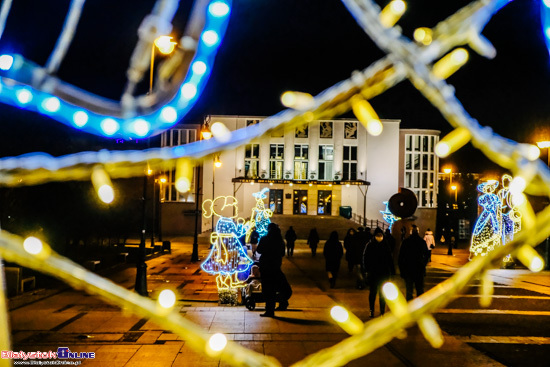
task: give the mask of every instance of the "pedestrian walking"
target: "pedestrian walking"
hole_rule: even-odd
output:
[[[456,237],[455,236],[454,229],[451,228],[450,231],[450,242],[453,248],[456,249],[457,247]]]
[[[348,270],[350,273],[353,271],[353,267],[354,265],[352,259],[351,260],[352,255],[351,251],[353,244],[354,238],[356,233],[355,229],[351,228],[347,231],[345,238],[344,239],[345,258],[348,264]]]
[[[402,242],[398,258],[398,263],[400,272],[400,276],[404,279],[406,288],[406,300],[408,301],[413,298],[413,288],[416,289],[416,295],[417,297],[424,293],[424,279],[426,272],[426,268],[428,253],[428,246],[426,241],[420,237],[418,227],[414,224],[411,229],[411,235]],[[428,229],[427,233],[432,231]]]
[[[353,271],[356,277],[356,289],[363,289],[365,286],[365,278],[363,264],[363,255],[365,248],[367,244],[367,238],[363,229],[363,227],[359,227],[358,230],[354,236],[349,253],[350,261],[353,266]]]
[[[379,294],[380,314],[384,315],[386,303],[383,295],[381,292],[381,286],[395,274],[395,269],[389,245],[385,239],[383,232],[380,228],[376,228],[374,232],[374,237],[366,246],[363,256],[363,264],[364,268],[367,273],[367,281],[369,285],[369,295],[370,317],[374,317],[375,302],[377,293]]]
[[[291,225],[285,234],[285,237],[287,249],[287,256],[289,257],[293,256],[293,254],[296,238],[297,240],[297,236],[292,226]]]
[[[310,232],[308,238],[307,243],[311,249],[312,257],[315,257],[319,241],[319,236],[315,227]]]
[[[433,234],[433,233],[430,228],[428,228],[425,233],[424,240],[426,243],[427,250],[428,252],[426,260],[426,264],[427,263],[431,262],[431,257],[432,251],[435,247],[435,240]]]
[[[262,294],[266,302],[266,313],[259,315],[263,317],[274,317],[276,298],[276,294],[283,276],[284,276],[281,270],[282,260],[285,254],[285,244],[281,234],[281,230],[276,223],[270,223],[267,228],[268,230],[267,234],[260,239],[256,252],[260,254],[259,264],[261,276]]]
[[[384,233],[384,236],[388,243],[389,244],[392,255],[392,258],[396,245],[396,241],[394,237],[392,235],[390,229],[386,229]]]
[[[325,258],[325,266],[331,288],[334,288],[338,274],[340,266],[341,259],[343,256],[343,250],[342,245],[338,238],[338,234],[337,231],[332,231],[329,238],[325,243],[324,247],[323,254]]]

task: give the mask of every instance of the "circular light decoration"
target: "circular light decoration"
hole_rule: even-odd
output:
[[[66,101],[63,97],[43,88],[42,84],[35,86],[28,76],[36,74],[36,70],[42,70],[43,66],[37,65],[20,55],[4,54],[0,56],[0,102],[43,114],[57,121],[91,134],[113,138],[134,139],[156,135],[170,128],[188,113],[203,91],[212,70],[218,48],[222,42],[230,17],[232,0],[212,0],[204,9],[203,30],[197,41],[197,47],[186,76],[182,81],[178,92],[167,102],[144,111],[139,109],[133,114],[125,115],[119,101],[106,101],[117,106],[114,112],[107,112],[97,100],[106,100],[87,91],[81,91],[77,100]],[[60,80],[56,80],[60,85],[65,84],[65,91],[76,88]]]
[[[86,112],[82,111],[78,111],[73,114],[73,120],[75,125],[80,128],[81,127],[83,127],[88,121],[88,115]]]
[[[12,67],[13,63],[13,56],[9,55],[1,55],[0,58],[0,69],[3,70],[8,70]]]

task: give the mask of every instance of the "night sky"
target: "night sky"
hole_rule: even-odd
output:
[[[341,2],[336,0],[235,0],[227,34],[219,52],[211,78],[199,102],[184,121],[191,123],[201,122],[205,114],[271,115],[283,110],[278,98],[286,90],[299,90],[315,95],[351,75],[352,71],[363,69],[384,55],[363,32]],[[490,21],[483,33],[497,49],[497,57],[490,61],[470,52],[470,62],[448,80],[456,89],[456,94],[469,113],[483,125],[491,125],[497,133],[513,140],[532,143],[538,140],[550,140],[550,79],[548,51],[544,42],[539,12],[540,2],[533,0],[516,0],[509,4]],[[122,93],[129,57],[137,40],[136,31],[141,21],[153,6],[154,1],[96,0],[86,3],[76,37],[59,72],[61,79],[108,98],[118,99]],[[86,150],[127,148],[106,139],[78,133],[60,123],[12,107],[0,106],[0,135],[2,139],[0,156],[16,155],[36,151],[44,151],[57,155]],[[40,2],[29,0],[15,0],[4,35],[0,41],[0,51],[20,53],[38,64],[45,64],[60,31],[69,2]],[[406,81],[370,101],[381,118],[402,119],[401,128],[428,128],[442,131],[442,135],[450,131],[449,123]],[[432,27],[469,2],[461,1],[408,1],[408,9],[399,24],[405,36],[411,37],[415,28],[422,26]],[[462,171],[478,172],[493,166],[478,153],[467,147],[447,160]],[[178,12],[173,35],[181,35],[189,7],[188,1],[181,1],[183,8]]]

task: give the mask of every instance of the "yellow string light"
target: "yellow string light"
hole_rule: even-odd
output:
[[[189,159],[185,158],[179,158],[176,163],[175,184],[175,188],[181,193],[185,193],[189,191],[191,187],[191,184],[193,176],[193,164]]]
[[[418,320],[418,324],[419,328],[424,336],[428,341],[433,348],[439,348],[443,345],[444,341],[443,337],[442,332],[435,319],[430,315],[425,315]]]
[[[470,133],[467,128],[459,127],[454,130],[437,143],[435,147],[435,154],[442,158],[446,157],[459,149],[470,141],[471,137]]]
[[[480,306],[485,308],[489,307],[492,302],[492,296],[494,293],[494,286],[491,275],[486,271],[481,274],[480,300],[479,300]]]
[[[395,285],[394,283],[388,282],[382,286],[382,291],[383,293],[389,308],[397,317],[402,317],[408,314],[407,307],[407,303],[403,295]]]
[[[221,122],[214,122],[211,127],[211,132],[215,139],[221,142],[227,142],[232,139],[231,138],[231,133],[229,129]]]
[[[357,316],[341,306],[333,306],[330,312],[331,317],[333,318],[344,331],[351,335],[355,335],[361,333],[364,328],[364,324]]]
[[[314,99],[312,95],[307,93],[291,91],[286,91],[288,92],[283,93],[281,97],[281,103],[285,106],[297,110],[304,110],[308,109],[312,107],[314,103]]]
[[[114,199],[114,190],[110,179],[106,171],[100,166],[94,167],[92,172],[91,181],[97,193],[100,200],[107,204],[111,203]]]
[[[383,126],[378,116],[373,108],[369,102],[359,95],[354,95],[351,100],[352,109],[355,115],[364,127],[365,127],[371,136],[377,136],[381,134],[383,129]]]
[[[384,27],[389,28],[395,25],[399,20],[405,12],[407,7],[405,2],[401,0],[393,0],[387,5],[383,8],[380,14],[379,18],[381,23]]]
[[[527,267],[533,272],[540,272],[544,267],[544,261],[536,251],[531,246],[527,245],[522,245],[519,249],[516,254],[517,258]]]
[[[414,32],[413,36],[416,42],[420,43],[424,45],[428,45],[432,43],[433,37],[432,39],[433,34],[432,30],[430,28],[422,27],[421,28],[417,28]]]
[[[446,79],[457,71],[468,61],[469,55],[467,50],[463,48],[457,48],[434,64],[433,69],[433,74],[442,79]]]

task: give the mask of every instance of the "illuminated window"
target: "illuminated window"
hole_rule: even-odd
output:
[[[158,187],[160,194],[160,200],[166,202],[187,202],[191,203],[195,202],[195,179],[194,174],[190,187],[190,191],[183,193],[178,192],[175,187],[175,170],[163,173],[167,179],[165,183],[155,182],[160,186]],[[175,128],[162,133],[161,138],[161,147],[167,147],[183,145],[197,141],[197,129],[179,129]]]
[[[245,147],[245,177],[248,178],[254,178],[252,179],[258,178],[259,156],[260,147],[259,144],[247,144]]]
[[[308,145],[300,144],[293,146],[295,147],[294,164],[294,180],[307,180],[308,168]]]
[[[434,152],[435,145],[438,141],[438,137],[434,135],[405,135],[404,169],[405,167],[404,178],[404,187],[412,190],[417,196],[419,207],[437,207],[436,189],[437,183],[435,182],[437,169],[436,164],[436,158]]]
[[[318,180],[333,180],[333,168],[334,146],[332,145],[319,145],[319,158],[318,169],[319,175]]]
[[[275,179],[283,179],[284,154],[284,144],[270,144],[270,178]]]
[[[344,146],[343,169],[343,180],[357,180],[357,146]]]

